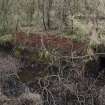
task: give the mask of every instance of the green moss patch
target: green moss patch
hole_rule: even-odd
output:
[[[12,34],[8,34],[6,35],[0,36],[0,44],[4,44],[8,42],[12,43],[12,42],[14,39]]]

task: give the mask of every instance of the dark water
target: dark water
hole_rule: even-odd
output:
[[[6,72],[13,72],[11,71],[16,72],[18,69],[18,62],[16,58],[14,57],[13,56],[13,51],[10,49],[5,49],[1,47],[0,48],[0,72],[3,72],[1,71]]]
[[[4,47],[0,47],[0,88],[2,89],[2,93],[7,96],[16,96],[20,94],[20,92],[21,94],[23,90],[22,89],[18,89],[22,87],[18,79],[17,78],[17,73],[19,69],[19,63],[17,59],[13,56],[13,51],[14,50],[10,49]]]

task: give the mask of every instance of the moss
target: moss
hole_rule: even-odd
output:
[[[12,34],[6,34],[8,35],[4,35],[0,37],[0,44],[6,44],[4,43],[11,42],[9,43],[13,42],[14,38]]]
[[[25,49],[21,46],[17,46],[14,51],[14,53],[17,58],[21,58],[21,56],[24,56],[25,59],[25,56],[28,56],[28,59],[30,63],[34,62],[35,61],[46,63],[47,63],[51,62],[52,58],[51,60],[51,56],[48,51],[44,50],[39,51],[41,50],[33,50],[31,51],[27,49]],[[27,50],[27,51],[26,52],[26,50]],[[27,52],[28,52],[28,53],[27,54]]]
[[[29,54],[31,55],[27,55],[31,57],[29,57],[30,59],[29,60],[31,61],[29,62],[39,61],[40,62],[47,63],[51,62],[51,57],[48,51],[43,50],[41,51],[34,51]]]
[[[39,60],[43,62],[50,62],[50,55],[48,51],[44,50],[43,51],[39,53]]]
[[[18,46],[18,47],[15,48],[14,53],[15,57],[20,58],[22,56],[23,48]]]
[[[29,59],[30,57],[30,62],[33,62],[39,59],[38,51],[34,51],[30,53],[32,54],[28,55],[30,56]]]

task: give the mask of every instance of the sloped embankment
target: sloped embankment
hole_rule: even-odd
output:
[[[86,105],[90,104],[101,105],[100,103],[101,90],[96,84],[97,82],[96,78],[85,77],[84,75],[84,71],[86,68],[84,67],[85,63],[85,59],[84,59],[80,56],[84,56],[87,48],[85,44],[83,43],[76,42],[64,37],[56,36],[48,34],[47,35],[35,34],[30,34],[28,35],[24,33],[17,33],[15,39],[12,44],[11,43],[8,47],[8,48],[12,47],[10,45],[12,45],[13,50],[13,54],[12,56],[19,61],[18,72],[17,71],[18,78],[15,76],[10,76],[5,82],[6,85],[4,85],[3,89],[9,91],[3,91],[5,95],[9,97],[12,96],[18,97],[25,92],[26,86],[27,86],[30,92],[35,93],[33,92],[40,94],[43,100],[43,104],[46,105],[56,105],[54,104],[61,105],[66,105],[71,104],[73,105],[78,104],[82,104]],[[93,70],[93,68],[91,69],[90,70],[91,66],[89,66],[89,71]],[[7,48],[5,47],[7,46],[3,45],[3,49]],[[5,87],[8,85],[10,87]],[[94,64],[95,68],[97,67]]]
[[[31,33],[27,35],[26,33],[20,32],[21,33],[16,33],[16,37],[15,41],[16,45],[18,45],[15,51],[16,56],[20,58],[22,62],[23,68],[21,68],[23,72],[24,76],[27,72],[29,78],[27,79],[37,77],[39,75],[43,74],[43,76],[45,76],[50,72],[55,72],[57,74],[59,71],[59,69],[60,65],[62,70],[62,66],[66,65],[70,66],[69,64],[65,64],[67,63],[66,59],[68,59],[70,63],[73,57],[82,56],[86,53],[86,44],[84,43],[77,42],[73,41],[69,38],[59,36],[50,34],[47,34],[45,35],[37,33],[38,34],[33,34]],[[22,73],[20,71],[20,75],[23,79]],[[49,68],[54,70],[50,70],[49,72]],[[34,74],[30,74],[30,72],[32,73]]]
[[[18,74],[23,82],[24,82],[30,87],[31,91],[36,91],[42,95],[44,102],[45,105],[49,105],[49,103],[52,105],[56,104],[60,105],[75,104],[84,104],[88,105],[90,102],[90,104],[101,105],[100,98],[101,94],[101,90],[100,88],[104,89],[103,87],[104,79],[102,75],[102,78],[97,78],[100,73],[105,66],[101,69],[103,63],[101,56],[97,56],[96,55],[97,59],[89,60],[86,64],[85,60],[88,60],[81,57],[86,55],[84,54],[87,54],[87,48],[86,44],[73,41],[68,38],[46,34],[48,35],[33,34],[29,34],[29,36],[24,33],[17,33],[16,36],[16,43],[22,46],[22,49],[18,47],[16,50],[16,54],[18,58],[21,54],[20,58],[22,62],[21,70]],[[87,72],[89,76],[85,77],[84,73],[85,73]],[[98,51],[95,51],[95,53],[98,53]],[[100,46],[99,48],[96,48],[99,50]],[[99,53],[103,52],[99,51]],[[101,79],[102,81],[99,80]]]

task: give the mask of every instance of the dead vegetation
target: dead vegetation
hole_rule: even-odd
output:
[[[103,60],[101,59],[105,59],[104,56],[97,55],[97,60],[96,58],[95,60],[93,55],[88,55],[88,46],[82,42],[76,42],[72,40],[69,38],[53,35],[30,34],[26,34],[21,32],[22,33],[16,33],[15,41],[13,41],[13,52],[14,52],[12,56],[14,59],[18,59],[18,66],[16,61],[17,69],[18,70],[14,71],[12,65],[9,71],[13,70],[13,72],[14,73],[10,72],[9,73],[5,72],[9,66],[5,68],[4,66],[4,71],[3,71],[5,75],[2,75],[1,88],[1,95],[0,104],[3,105],[7,104],[8,105],[63,105],[81,105],[79,104],[88,105],[104,105],[103,95],[102,92],[104,89],[104,64],[102,67]],[[103,50],[100,49],[102,48],[97,46],[94,50],[93,54],[98,53],[103,53]],[[10,62],[12,63],[13,59],[9,57],[10,55],[9,56],[5,58]],[[1,68],[4,64],[1,63]],[[7,60],[6,61],[3,62],[7,62]]]

